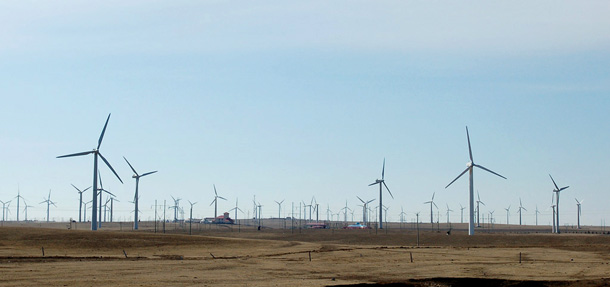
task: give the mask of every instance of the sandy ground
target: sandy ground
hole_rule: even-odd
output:
[[[417,231],[411,229],[369,230],[315,230],[265,229],[258,231],[254,228],[245,226],[238,228],[197,227],[193,229],[193,235],[183,234],[189,227],[167,228],[165,233],[155,233],[150,225],[137,232],[115,225],[107,225],[106,229],[94,231],[67,229],[66,224],[0,226],[0,286],[283,286],[321,286],[367,284],[391,284],[398,286],[471,286],[475,284],[483,286],[557,286],[602,286],[610,284],[610,236],[599,234],[571,234],[480,232],[474,236],[467,236],[465,231],[455,230],[448,236],[445,231],[420,230],[418,247]]]

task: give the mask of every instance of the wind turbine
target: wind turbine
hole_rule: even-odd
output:
[[[100,183],[100,188],[98,189],[100,208],[98,209],[99,211],[98,227],[102,226],[102,202],[102,198],[103,192],[105,192],[110,195],[110,196],[115,197],[115,195],[108,191],[103,188],[103,184],[101,174],[98,170],[98,175]],[[104,220],[105,222],[105,217]]]
[[[581,229],[580,223],[581,209],[581,205],[584,200],[583,201],[579,201],[579,200],[575,198],[575,199],[577,203],[577,229]]]
[[[281,218],[281,205],[284,201],[286,199],[279,201],[281,202],[275,201],[278,205],[278,219]]]
[[[535,209],[536,219],[536,226],[538,226],[538,214],[540,214],[540,213],[538,209],[537,204],[536,207],[536,211]]]
[[[477,217],[477,227],[480,227],[480,211],[479,204],[481,204],[485,205],[485,203],[480,200],[480,196],[478,190],[477,193],[476,209]]]
[[[466,207],[463,207],[460,203],[461,218],[461,223],[463,223],[463,212],[465,208]]]
[[[85,221],[87,220],[86,218],[87,204],[91,203],[93,201],[91,201],[83,203],[84,207],[84,214],[83,216]]]
[[[450,212],[452,212],[454,211],[450,209],[447,203],[447,222],[449,225],[450,221],[449,216]]]
[[[29,207],[33,207],[35,206],[28,205],[27,202],[26,203],[24,199],[24,205],[25,203],[24,209],[25,215],[25,219],[26,223],[28,221],[28,217],[27,216],[28,212],[27,212]]]
[[[385,158],[384,158],[382,170],[382,176],[381,180],[377,179],[374,183],[369,184],[369,186],[379,184],[379,200],[380,198],[379,207],[379,228],[383,230],[383,219],[382,221],[383,208],[382,199],[383,189],[384,185],[386,189],[393,199],[393,196],[391,192],[387,186],[384,179],[385,163]]]
[[[219,198],[224,200],[228,200],[220,196],[218,196],[216,188],[214,183],[214,189],[215,195],[214,199],[210,205],[210,207],[213,203],[215,207],[215,214],[214,218],[218,217],[217,216],[217,203]]]
[[[20,199],[23,199],[25,203],[25,198],[23,198],[20,194],[20,189],[18,185],[18,195],[14,198],[12,199],[17,199],[17,215],[16,213],[17,218],[17,222],[19,222],[19,211],[20,203]]]
[[[363,204],[363,223],[366,224],[368,220],[367,219],[367,210],[368,204],[375,200],[376,199],[372,199],[368,201],[366,201],[366,202],[357,196],[357,197]]]
[[[90,154],[94,154],[93,182],[93,190],[92,211],[91,230],[97,230],[98,226],[96,215],[97,210],[98,206],[97,201],[97,191],[98,161],[98,155],[115,175],[121,183],[123,183],[121,179],[116,172],[109,163],[103,156],[99,150],[102,142],[103,138],[110,116],[109,114],[103,129],[99,138],[97,147],[91,151],[83,152],[72,154],[60,156],[56,157],[59,158],[81,156]]]
[[[181,198],[175,198],[172,196],[171,196],[174,202],[174,206],[171,206],[167,208],[169,209],[173,208],[174,210],[174,222],[177,222],[178,220],[178,212],[180,209],[179,204],[179,200],[180,202]],[[134,202],[135,204],[135,200],[134,198]]]
[[[549,175],[550,177],[555,187],[556,188],[552,191],[556,193],[556,233],[560,233],[560,227],[559,229],[560,224],[559,217],[559,204],[560,192],[570,187],[568,186],[564,186],[566,187],[559,188],[550,174]]]
[[[190,200],[188,201],[190,205],[190,210],[189,227],[189,235],[193,234],[192,233],[192,221],[193,219],[192,214],[193,206],[198,202],[192,203]]]
[[[82,194],[90,188],[92,187],[89,187],[83,190],[81,190],[72,184],[71,185],[78,191],[79,195],[79,222],[82,222],[82,217],[81,219],[82,213],[82,207],[83,203],[82,198]]]
[[[505,208],[505,209],[507,213],[507,222],[506,220],[507,224],[506,222],[507,226],[509,223],[510,207],[511,207],[510,204],[508,208]]]
[[[424,202],[424,204],[430,204],[431,224],[434,224],[433,215],[433,204],[438,210],[438,206],[434,203],[435,191],[432,196],[431,201]]]
[[[49,212],[50,206],[51,204],[56,207],[57,207],[55,203],[56,202],[51,201],[50,198],[51,191],[50,189],[48,197],[43,201],[38,204],[47,203],[47,222],[49,222]]]
[[[7,209],[9,205],[10,207],[11,200],[5,202],[0,200],[0,204],[1,202],[3,206],[2,221],[5,221],[6,208]]]
[[[522,202],[520,197],[520,205],[518,209],[519,215],[519,225],[522,225],[522,210],[528,211],[526,210],[528,209],[526,209],[522,206]]]
[[[229,212],[233,210],[235,210],[235,217],[234,219],[236,223],[237,221],[237,211],[238,211],[242,212],[243,215],[243,212],[238,206],[238,200],[236,197],[236,204],[234,208],[230,210],[229,211]]]
[[[348,203],[346,199],[346,204],[344,208],[340,209],[343,210],[344,210],[344,222],[347,222],[347,212],[352,210],[348,207]]]
[[[467,136],[469,152],[470,162],[467,163],[467,168],[451,182],[444,188],[447,188],[454,182],[467,172],[469,172],[469,231],[469,235],[474,235],[474,190],[473,173],[474,167],[477,167],[500,177],[507,179],[505,177],[486,168],[480,165],[475,164],[473,159],[470,141],[469,137],[468,128],[466,127]]]
[[[402,205],[401,208],[401,213],[399,214],[401,219],[400,218],[402,224],[403,222],[404,224],[404,215],[406,215],[406,213],[404,211]]]
[[[134,199],[134,230],[138,230],[138,214],[139,192],[138,194],[139,180],[140,178],[157,172],[158,171],[153,171],[145,173],[141,175],[139,175],[133,167],[125,157],[124,155],[123,157],[131,169],[134,173],[135,174],[131,177],[136,179],[136,185]]]

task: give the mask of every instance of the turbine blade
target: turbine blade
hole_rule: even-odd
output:
[[[570,187],[568,186],[564,187],[562,187],[562,188],[558,190],[561,191],[562,191]]]
[[[109,114],[105,123],[104,127],[100,136],[98,142],[97,150],[99,150],[100,147],[103,139],[103,137],[105,133],[106,128],[111,114]]]
[[[458,179],[470,169],[472,167],[469,167],[467,168],[452,181],[444,188],[447,188]]]
[[[559,188],[550,174],[549,175],[549,176],[551,179],[556,189],[557,190],[561,190]]]
[[[216,200],[216,198],[211,202],[210,207],[213,203],[214,205],[214,203]]]
[[[111,170],[119,180],[122,184],[123,183],[122,179],[120,177],[117,173],[112,167],[109,163],[103,156],[101,153],[98,153],[101,158]]]
[[[469,134],[467,126],[466,125],[467,137],[468,141],[468,145],[469,151],[470,161],[473,162],[473,157],[472,153],[470,140],[469,138]]]
[[[144,177],[144,176],[156,173],[158,171],[153,171],[151,172],[145,173],[141,175],[140,176],[140,177]]]
[[[72,184],[71,185],[80,193],[82,193],[82,191]]]
[[[385,157],[383,161],[382,174],[382,181],[384,178],[385,164]]]
[[[217,191],[214,183],[213,185],[215,193],[216,197],[217,195]]]
[[[486,168],[480,165],[473,165],[487,171],[500,177],[505,179],[507,178],[503,176]]]
[[[91,186],[87,188],[82,191],[83,192],[84,192],[90,189],[92,186]]]
[[[383,185],[384,185],[386,189],[389,193],[393,199],[394,199],[394,198],[391,192],[385,183],[385,181],[383,181]]]
[[[225,200],[228,200],[226,198],[218,196],[218,198]]]
[[[90,154],[95,152],[93,151],[86,151],[88,152],[83,152],[71,154],[59,156],[55,157],[57,158],[63,158],[67,157],[80,156]]]
[[[125,157],[123,155],[123,157],[128,164],[129,166],[132,170],[137,177],[138,175],[138,174],[133,167]]]
[[[357,196],[358,199],[363,203],[365,203],[365,201],[364,201],[360,198]]]
[[[373,183],[372,183],[367,186],[371,186],[379,183],[377,182]]]

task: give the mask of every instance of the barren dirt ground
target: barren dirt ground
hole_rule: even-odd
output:
[[[415,230],[393,230],[377,233],[365,230],[300,230],[278,229],[258,231],[252,228],[243,228],[239,232],[220,229],[198,230],[195,235],[154,233],[150,230],[138,231],[99,230],[94,232],[84,230],[32,227],[0,227],[0,286],[227,286],[317,286],[371,284],[391,284],[397,286],[522,286],[610,286],[610,236],[598,234],[542,234],[482,233],[472,236],[456,231],[447,236],[445,232],[421,231],[418,247]]]

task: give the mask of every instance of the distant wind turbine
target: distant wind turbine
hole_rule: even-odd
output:
[[[568,186],[564,186],[566,187],[559,188],[550,174],[549,175],[555,188],[553,191],[556,195],[556,233],[560,233],[560,227],[559,229],[560,224],[559,217],[559,204],[560,192],[570,187]]]
[[[216,188],[214,183],[214,189],[215,195],[214,199],[210,205],[210,207],[213,203],[215,207],[214,219],[215,218],[217,217],[217,203],[219,198],[224,200],[228,200],[226,198],[219,196],[218,196]]]
[[[393,196],[391,192],[387,186],[384,179],[385,163],[385,158],[384,158],[382,170],[382,175],[381,179],[382,180],[378,179],[373,183],[369,184],[369,186],[379,184],[379,200],[380,198],[379,207],[379,228],[383,230],[383,222],[382,218],[383,210],[382,197],[383,191],[383,187],[385,187],[388,192],[391,196],[393,199]]]
[[[91,188],[91,186],[83,190],[81,190],[75,186],[76,185],[70,184],[78,191],[79,195],[79,222],[82,222],[82,217],[81,219],[82,213],[82,207],[83,203],[82,198],[82,194],[86,191]]]
[[[139,196],[138,188],[139,186],[139,179],[142,177],[152,174],[156,173],[158,171],[153,171],[145,173],[140,175],[136,171],[126,158],[123,155],[123,157],[131,169],[134,173],[134,175],[132,175],[132,178],[135,178],[136,182],[135,192],[134,199],[134,230],[138,230],[138,214],[139,208],[138,210]]]
[[[511,207],[510,204],[508,208],[505,208],[505,209],[507,213],[507,222],[506,220],[507,224],[506,222],[507,226],[509,223],[510,207]]]
[[[481,204],[485,205],[485,203],[480,200],[480,196],[478,190],[477,193],[476,209],[477,217],[477,227],[480,227],[480,208],[479,204]]]
[[[192,203],[189,199],[190,208],[189,225],[189,235],[193,234],[192,233],[192,224],[193,218],[192,214],[193,206],[198,202]]]
[[[450,223],[450,219],[449,218],[450,212],[452,212],[454,211],[449,208],[448,203],[447,205],[447,211],[446,209],[447,215],[447,221],[448,225]]]
[[[463,223],[463,212],[465,208],[466,207],[463,207],[460,203],[461,218],[461,223]]]
[[[109,114],[101,134],[99,138],[97,148],[91,151],[83,152],[72,154],[60,156],[56,157],[59,158],[81,156],[90,154],[94,154],[93,182],[93,190],[92,211],[91,230],[97,230],[98,226],[96,215],[97,210],[98,206],[97,197],[97,189],[98,163],[98,155],[115,175],[121,183],[123,183],[121,179],[116,172],[109,163],[103,156],[99,150],[102,142],[103,138],[110,116]]]
[[[56,202],[51,201],[50,198],[51,191],[50,189],[48,197],[43,201],[38,204],[47,203],[47,220],[45,221],[49,222],[49,212],[50,206],[51,204],[56,207],[57,207],[55,203]]]
[[[0,204],[1,202],[3,206],[2,221],[5,221],[6,209],[7,211],[8,206],[10,206],[11,200],[5,202],[0,200]]]
[[[238,219],[237,213],[238,211],[242,212],[243,215],[243,211],[238,207],[238,200],[236,197],[236,204],[234,208],[230,210],[229,211],[229,212],[235,210],[235,217],[234,219],[236,223],[237,221],[237,217]]]
[[[433,204],[438,210],[438,206],[434,203],[435,191],[432,196],[431,201],[424,202],[424,204],[430,204],[430,214],[431,224],[434,224],[433,213]]]
[[[577,229],[581,229],[580,221],[581,211],[581,205],[584,200],[583,201],[579,201],[579,200],[575,198],[575,199],[577,203]]]
[[[470,181],[469,190],[469,235],[474,235],[474,190],[473,173],[474,167],[477,167],[500,177],[507,179],[505,177],[484,167],[480,165],[475,164],[473,159],[471,146],[469,137],[468,128],[466,127],[468,143],[470,162],[467,163],[467,168],[451,182],[444,188],[447,188],[454,182],[467,172],[469,172],[469,183]]]
[[[23,199],[25,202],[25,200],[20,194],[20,189],[18,184],[18,195],[13,199],[17,199],[17,212],[16,214],[17,218],[16,218],[18,223],[19,221],[19,213],[20,203],[20,199]]]
[[[528,211],[527,210],[527,209],[522,206],[522,202],[520,197],[520,205],[518,209],[519,215],[519,225],[522,225],[522,210]]]
[[[279,201],[281,202],[275,201],[278,205],[278,219],[281,218],[281,208],[282,210],[281,206],[285,199],[283,200]]]
[[[375,200],[376,199],[372,199],[368,201],[365,201],[360,198],[357,195],[357,197],[363,204],[363,224],[365,224],[369,221],[367,220],[368,216],[368,211],[367,213],[368,208],[368,204]]]

